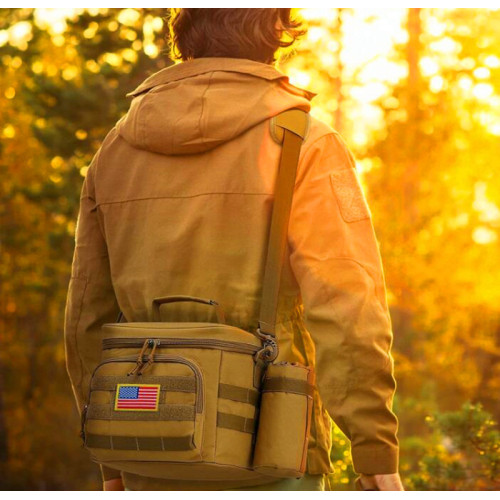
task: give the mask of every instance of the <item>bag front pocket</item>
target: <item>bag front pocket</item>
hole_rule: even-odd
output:
[[[89,402],[84,419],[84,443],[98,461],[201,461],[201,447],[203,434],[204,408],[204,386],[202,372],[196,363],[184,357],[167,355],[156,355],[153,363],[144,374],[126,375],[133,372],[137,362],[135,357],[113,358],[103,361],[95,371],[92,378]]]

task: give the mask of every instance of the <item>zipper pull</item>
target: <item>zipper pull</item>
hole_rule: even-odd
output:
[[[153,339],[146,339],[136,361],[136,366],[126,375],[128,376],[132,376],[136,374],[140,375],[142,373],[138,373],[144,364],[143,359],[143,357],[148,347],[151,347],[154,342]]]
[[[145,365],[144,366],[143,364],[144,368],[141,367],[141,369],[138,374],[138,375],[142,375],[154,362],[154,356],[157,348],[160,344],[160,340],[159,339],[155,340],[157,341],[151,340],[153,346],[151,351],[148,357],[148,359]]]

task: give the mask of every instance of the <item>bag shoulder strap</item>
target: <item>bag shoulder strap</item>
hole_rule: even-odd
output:
[[[309,114],[301,109],[290,109],[279,114],[271,119],[271,133],[275,141],[282,143],[282,148],[278,174],[276,183],[273,208],[265,269],[260,310],[258,334],[264,338],[271,337],[271,341],[276,339],[276,321],[280,284],[287,239],[288,226],[295,184],[296,174],[302,142],[307,133],[309,124]]]

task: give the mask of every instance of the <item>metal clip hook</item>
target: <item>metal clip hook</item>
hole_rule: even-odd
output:
[[[275,338],[271,335],[261,332],[260,328],[257,328],[256,332],[258,337],[263,341],[263,348],[256,353],[254,359],[260,359],[267,363],[274,361],[277,357],[279,353],[278,345]]]

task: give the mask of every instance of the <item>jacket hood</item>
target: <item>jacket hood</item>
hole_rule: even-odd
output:
[[[287,76],[271,65],[245,59],[209,57],[195,59],[170,66],[152,75],[127,96],[133,97],[129,111],[117,124],[118,133],[134,147],[166,155],[178,155],[204,152],[233,139],[258,124],[290,108],[297,108],[310,111],[310,100],[317,94],[291,85]]]

